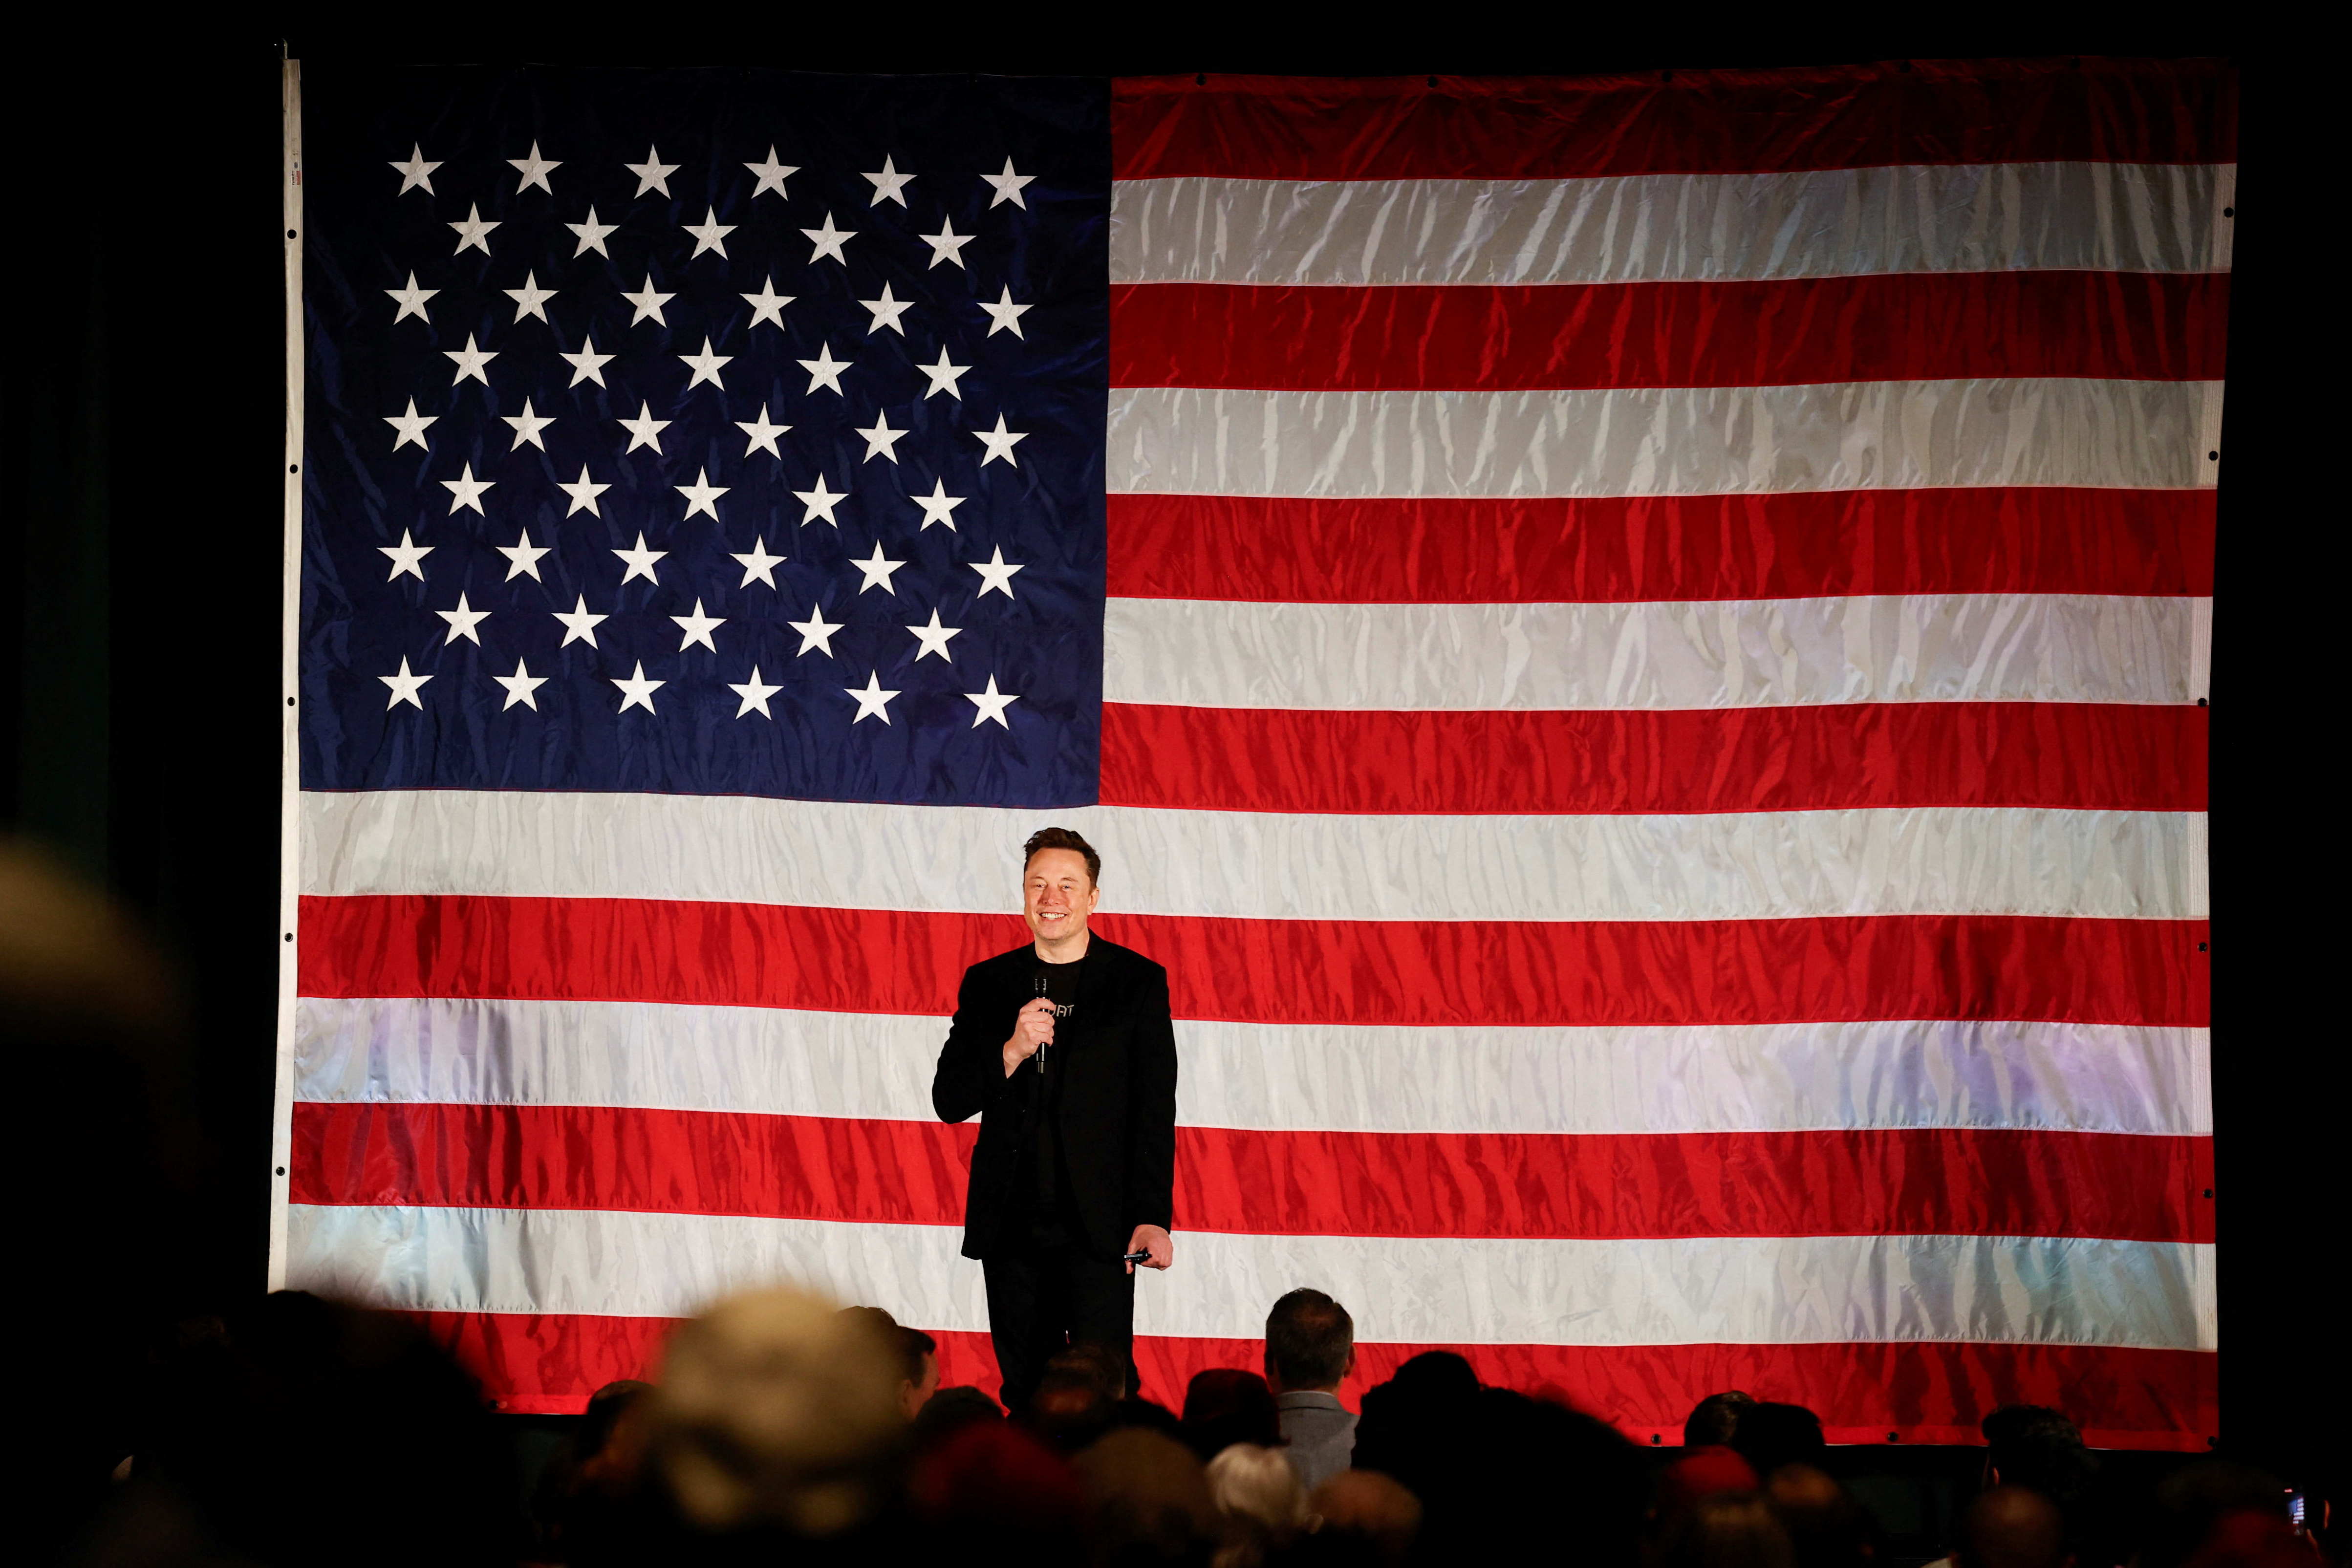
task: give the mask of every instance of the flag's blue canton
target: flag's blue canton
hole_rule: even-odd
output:
[[[308,384],[301,622],[302,781],[307,789],[496,788],[720,792],[825,799],[1048,806],[1097,798],[1102,643],[1109,174],[1106,88],[1097,82],[806,78],[770,72],[309,71],[304,97]]]

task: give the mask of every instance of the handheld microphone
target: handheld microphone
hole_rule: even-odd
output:
[[[1034,995],[1041,999],[1048,996],[1050,983],[1048,977],[1040,973],[1034,977]],[[1041,1074],[1045,1071],[1047,1042],[1041,1042],[1034,1055],[1038,1070]]]

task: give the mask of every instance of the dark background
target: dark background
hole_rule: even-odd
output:
[[[2242,146],[2222,475],[2212,718],[2214,1059],[2223,1448],[2295,1476],[2341,1464],[2344,1302],[2340,1212],[2347,1189],[2338,1089],[2345,1028],[2327,958],[2342,921],[2317,894],[2344,883],[2342,833],[2311,813],[2345,791],[2318,752],[2336,727],[2318,689],[2345,617],[2328,609],[2333,538],[2343,528],[2336,392],[2308,367],[2331,363],[2340,298],[2341,70],[2313,59],[2313,41],[2234,18],[2094,23],[2047,8],[1942,26],[1842,26],[1811,10],[1784,26],[1724,30],[1693,14],[1643,38],[1465,9],[1405,30],[1335,10],[1313,31],[1272,11],[1155,10],[1151,27],[1038,10],[985,8],[948,25],[924,13],[635,10],[625,21],[543,6],[519,26],[493,8],[367,7],[363,28],[291,11],[157,32],[108,25],[11,38],[0,375],[0,823],[35,839],[141,911],[183,967],[194,1003],[197,1110],[215,1152],[191,1291],[209,1297],[257,1290],[264,1277],[278,949],[278,687],[283,381],[278,89],[281,39],[298,58],[440,63],[766,64],[805,70],[1041,73],[1553,74],[1996,56],[2229,55],[2242,70]],[[43,1146],[36,1103],[18,1108],[18,1203],[109,1154]]]

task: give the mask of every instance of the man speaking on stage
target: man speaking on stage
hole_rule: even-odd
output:
[[[1034,942],[969,967],[931,1091],[936,1113],[948,1124],[982,1117],[968,1185],[964,1255],[982,1261],[992,1331],[1007,1408],[1019,1411],[1037,1385],[1049,1358],[1070,1343],[1092,1343],[1108,1351],[1136,1386],[1132,1353],[1134,1267],[1170,1268],[1177,1066],[1165,968],[1087,930],[1098,899],[1099,854],[1074,830],[1045,828],[1024,844],[1024,911]]]

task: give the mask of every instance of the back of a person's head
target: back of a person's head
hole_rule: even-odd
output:
[[[2156,1489],[2144,1525],[2139,1559],[2140,1568],[2179,1568],[2196,1556],[2227,1518],[2242,1514],[2284,1519],[2285,1509],[2284,1486],[2277,1478],[2248,1465],[2226,1459],[2210,1458],[2190,1463],[2173,1472]]]
[[[1783,1524],[1763,1498],[1752,1493],[1724,1493],[1700,1500],[1669,1521],[1654,1559],[1656,1568],[1796,1568],[1795,1550]]]
[[[1695,1406],[1685,1422],[1684,1445],[1686,1448],[1731,1445],[1741,1412],[1759,1403],[1753,1396],[1742,1390],[1728,1390],[1708,1395]]]
[[[1741,1409],[1730,1444],[1765,1479],[1784,1464],[1814,1462],[1827,1450],[1820,1417],[1804,1406],[1786,1403],[1757,1402]]]
[[[1279,1449],[1249,1443],[1236,1443],[1224,1448],[1208,1462],[1204,1471],[1213,1500],[1228,1526],[1228,1540],[1244,1550],[1226,1552],[1225,1562],[1260,1561],[1268,1551],[1286,1546],[1310,1525],[1307,1493],[1287,1457]]]
[[[1862,1568],[1871,1553],[1869,1519],[1843,1485],[1822,1470],[1802,1462],[1781,1466],[1769,1477],[1764,1488],[1766,1500],[1787,1530],[1799,1568]]]
[[[2000,1483],[2026,1486],[2053,1499],[2063,1509],[2073,1505],[2093,1488],[2099,1464],[2073,1421],[2053,1408],[2021,1405],[2003,1406],[1984,1418],[1979,1427],[1987,1441],[1987,1467]]]
[[[1202,1463],[1186,1445],[1148,1429],[1134,1427],[1112,1431],[1072,1460],[1086,1490],[1092,1519],[1096,1563],[1123,1564],[1206,1564],[1220,1535],[1219,1519]]]
[[[1341,1471],[1318,1488],[1309,1500],[1309,1508],[1322,1521],[1315,1540],[1335,1548],[1328,1554],[1335,1559],[1348,1557],[1390,1564],[1402,1563],[1413,1549],[1423,1524],[1424,1510],[1419,1499],[1395,1479],[1377,1471],[1360,1469]]]
[[[2004,1484],[1976,1497],[1963,1513],[1953,1554],[1956,1568],[2061,1568],[2068,1555],[2065,1519],[2057,1503],[2038,1490],[2018,1484]]]
[[[1112,1427],[1116,1406],[1097,1376],[1086,1368],[1060,1367],[1046,1371],[1018,1416],[1018,1423],[1054,1450],[1067,1456],[1094,1443]]]
[[[572,1436],[572,1452],[577,1458],[587,1459],[602,1451],[622,1416],[652,1390],[653,1384],[638,1379],[619,1379],[603,1385],[593,1394]]]
[[[1267,1318],[1265,1332],[1267,1378],[1290,1391],[1335,1389],[1348,1374],[1353,1351],[1354,1323],[1343,1306],[1323,1291],[1302,1288],[1287,1292],[1276,1302]]]
[[[1181,1417],[1182,1438],[1204,1462],[1234,1443],[1250,1443],[1272,1448],[1281,1444],[1279,1411],[1266,1380],[1255,1373],[1229,1368],[1213,1368],[1196,1374],[1188,1385]]]
[[[1466,1359],[1450,1352],[1426,1352],[1408,1359],[1385,1381],[1367,1390],[1362,1396],[1353,1460],[1355,1467],[1391,1474],[1428,1502],[1434,1471],[1447,1469],[1458,1432],[1481,1390],[1477,1378]]]
[[[660,1383],[647,1401],[646,1462],[688,1528],[709,1537],[760,1531],[812,1541],[837,1537],[868,1521],[881,1506],[907,1428],[897,1406],[898,1351],[890,1336],[862,1314],[842,1314],[819,1298],[796,1289],[776,1288],[736,1296],[679,1329],[669,1342]]]
[[[1131,1392],[1126,1387],[1127,1369],[1124,1362],[1103,1344],[1082,1341],[1069,1344],[1049,1358],[1046,1371],[1081,1378],[1098,1388],[1105,1399],[1115,1404]]]
[[[212,1543],[203,1561],[252,1562],[284,1568],[310,1564],[487,1563],[512,1559],[524,1529],[509,1452],[483,1406],[478,1386],[408,1318],[332,1302],[303,1292],[278,1292],[228,1315],[218,1335],[190,1344],[187,1363],[158,1368],[159,1403],[133,1477],[163,1487],[185,1506],[196,1532]]]
[[[940,1388],[919,1411],[914,1422],[914,1443],[919,1449],[927,1449],[970,1425],[1002,1423],[1004,1412],[995,1400],[982,1390],[973,1385],[956,1385]]]

